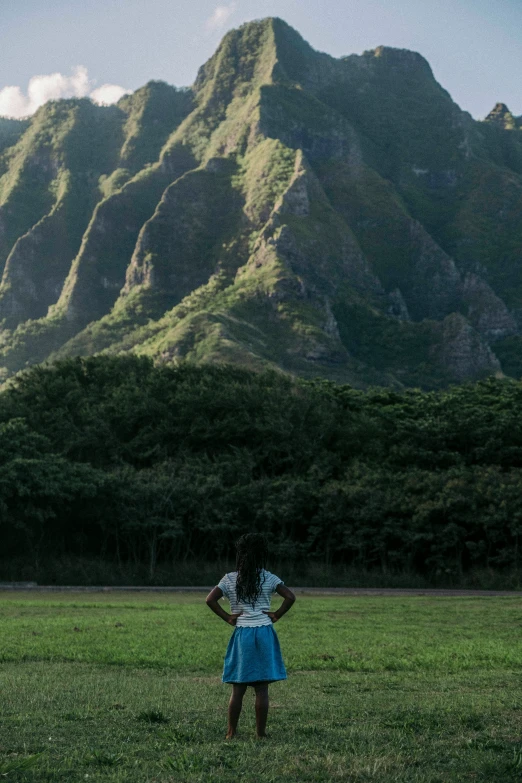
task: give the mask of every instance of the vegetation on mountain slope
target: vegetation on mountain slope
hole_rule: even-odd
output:
[[[266,19],[229,32],[212,58],[201,69],[192,88],[181,90],[153,81],[110,107],[96,107],[87,99],[50,102],[25,122],[0,119],[0,260],[4,272],[0,287],[0,363],[2,379],[45,359],[103,352],[144,354],[159,362],[235,362],[252,368],[273,367],[307,377],[318,375],[363,387],[372,384],[433,388],[493,374],[520,375],[522,334],[522,122],[500,103],[483,122],[473,121],[435,80],[428,63],[417,53],[386,47],[338,59],[316,52],[280,19]]]

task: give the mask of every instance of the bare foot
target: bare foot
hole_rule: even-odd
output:
[[[225,740],[231,740],[235,738],[236,736],[236,732],[232,732],[230,731],[226,733]]]

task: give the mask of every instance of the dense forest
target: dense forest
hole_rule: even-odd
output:
[[[521,566],[522,510],[522,382],[494,378],[437,392],[370,390],[364,392],[323,380],[297,380],[276,372],[255,373],[234,366],[154,366],[150,359],[129,356],[69,359],[50,366],[39,366],[20,375],[0,395],[0,512],[2,563],[22,563],[26,575],[47,557],[87,557],[117,564],[138,563],[153,583],[158,568],[171,563],[232,561],[234,540],[247,529],[265,531],[277,561],[320,564],[333,568],[343,565],[392,574],[401,571],[432,577],[445,572],[464,574],[473,568],[514,571]]]

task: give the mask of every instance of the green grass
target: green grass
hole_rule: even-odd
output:
[[[289,681],[271,686],[270,742],[255,742],[252,694],[247,693],[238,741],[223,742],[228,688],[220,683],[223,654],[231,629],[208,612],[202,594],[108,595],[2,593],[0,597],[0,637],[2,710],[0,714],[0,776],[9,781],[114,781],[160,783],[179,781],[381,781],[385,783],[475,781],[507,783],[519,780],[522,769],[521,602],[516,598],[340,597],[300,597],[294,609],[277,627],[289,673]]]

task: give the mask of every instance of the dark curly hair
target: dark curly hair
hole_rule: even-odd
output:
[[[236,595],[238,602],[250,603],[254,605],[261,592],[261,572],[266,566],[268,551],[267,541],[263,535],[255,533],[249,533],[241,536],[236,543],[236,568],[237,572]]]

